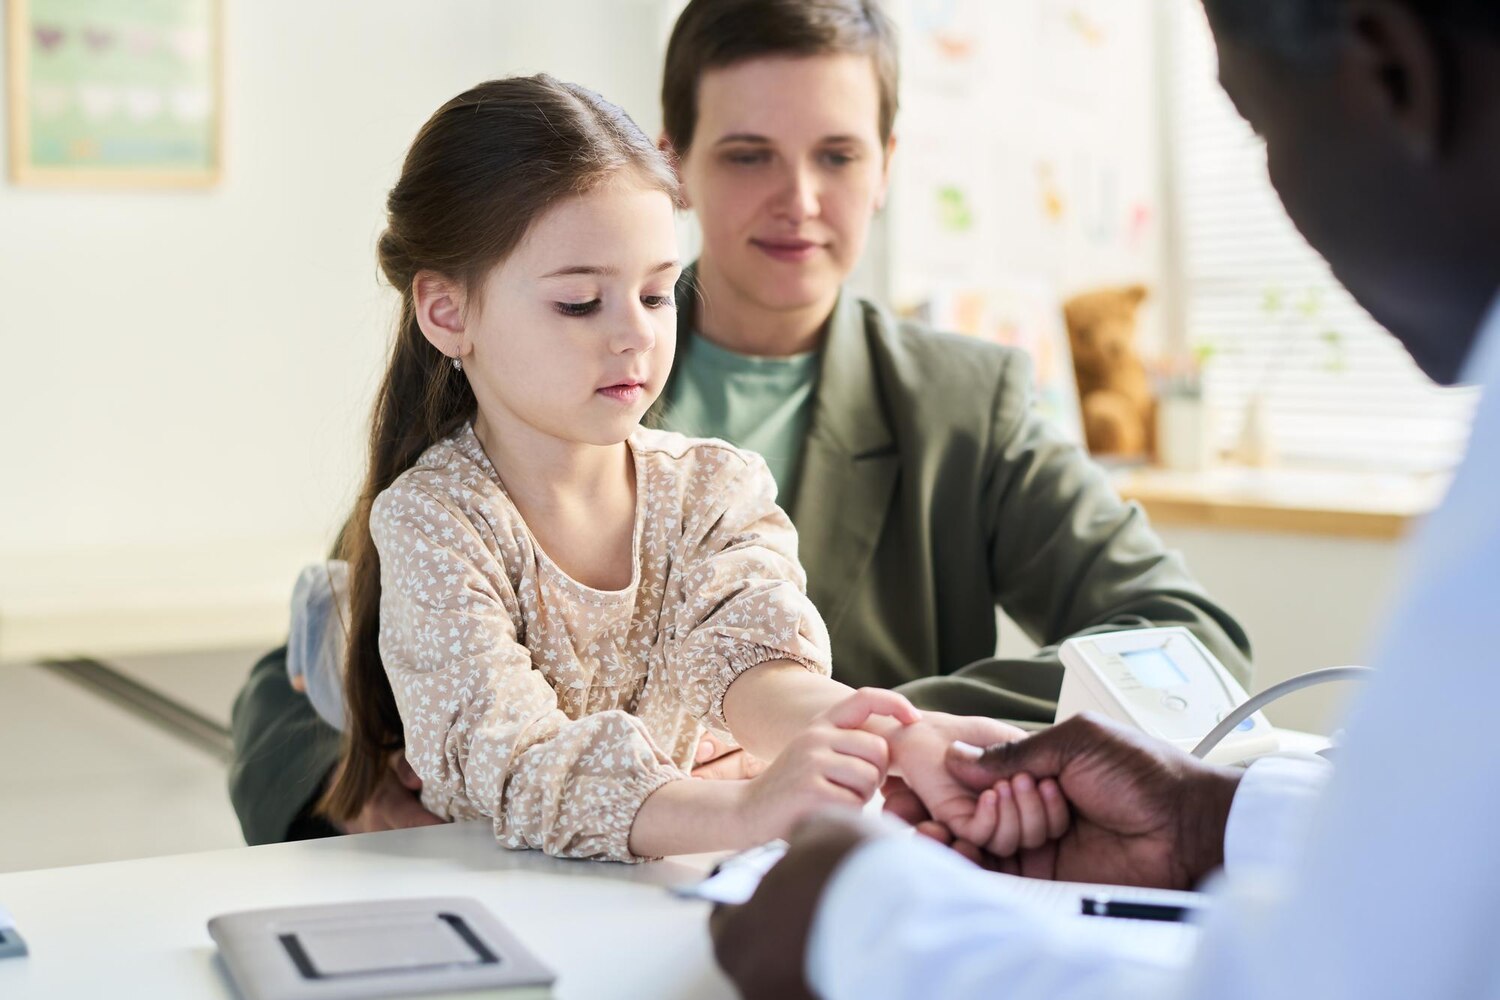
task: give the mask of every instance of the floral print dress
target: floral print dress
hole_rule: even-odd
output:
[[[634,817],[647,796],[667,782],[686,777],[705,727],[728,740],[724,694],[739,673],[769,660],[793,660],[825,676],[830,673],[828,631],[806,595],[793,526],[775,502],[775,484],[760,457],[719,442],[641,428],[628,441],[637,474],[632,583],[621,591],[599,591],[575,581],[554,564],[533,538],[469,424],[430,449],[375,500],[370,525],[381,563],[380,651],[405,729],[407,759],[423,782],[422,804],[442,817],[492,819],[497,839],[507,848],[537,848],[558,856],[634,861],[627,842]]]

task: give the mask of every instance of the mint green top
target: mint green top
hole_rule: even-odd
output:
[[[819,371],[819,352],[772,358],[742,355],[717,346],[695,332],[680,347],[662,418],[665,428],[695,437],[715,437],[760,454],[765,460],[778,486],[778,505],[789,510],[795,498],[799,463],[812,412]]]

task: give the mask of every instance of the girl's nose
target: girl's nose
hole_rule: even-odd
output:
[[[615,332],[612,347],[617,354],[629,352],[644,353],[653,349],[656,342],[656,333],[648,312],[644,305],[638,304],[629,310],[628,315]]]

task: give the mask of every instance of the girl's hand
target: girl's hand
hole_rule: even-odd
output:
[[[904,821],[918,833],[943,845],[951,847],[968,857],[963,848],[974,846],[956,840],[951,830],[933,818],[921,800],[900,777],[889,774],[881,790],[884,800],[883,811]]]
[[[1065,798],[1056,782],[1049,778],[1038,782],[1031,775],[1023,773],[999,781],[991,788],[983,790],[976,799],[972,815],[953,819],[953,832],[962,840],[978,846],[994,858],[1010,858],[1024,849],[1031,850],[1062,838],[1069,826],[1071,815]]]
[[[888,733],[892,770],[898,772],[910,790],[925,808],[929,818],[945,826],[958,839],[981,845],[986,844],[998,834],[1001,814],[999,793],[992,790],[992,797],[980,805],[981,792],[962,783],[949,771],[946,761],[948,746],[957,741],[983,746],[1009,742],[1026,735],[1015,727],[989,718],[953,716],[946,713],[929,712],[923,714],[920,722]]]
[[[797,822],[821,808],[831,806],[858,807],[869,801],[884,782],[889,765],[889,745],[884,737],[861,729],[874,716],[889,716],[904,726],[919,720],[921,714],[901,695],[881,689],[861,689],[816,717],[759,776],[746,783],[738,818],[757,843],[788,835]]]

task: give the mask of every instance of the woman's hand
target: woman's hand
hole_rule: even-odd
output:
[[[840,806],[857,808],[870,800],[886,778],[890,759],[887,738],[860,728],[877,716],[891,717],[900,728],[912,725],[922,716],[902,695],[881,689],[861,689],[817,716],[801,734],[792,740],[762,774],[746,783],[741,801],[739,819],[756,843],[785,836],[800,820],[824,807]]]
[[[420,798],[422,783],[407,761],[402,751],[396,751],[389,757],[389,766],[382,776],[380,783],[357,815],[348,821],[334,823],[335,827],[345,834],[372,832],[442,824],[447,821],[423,808]]]
[[[765,770],[767,764],[743,749],[725,743],[706,731],[696,752],[694,767],[691,773],[694,778],[721,780],[741,780],[755,777]]]

